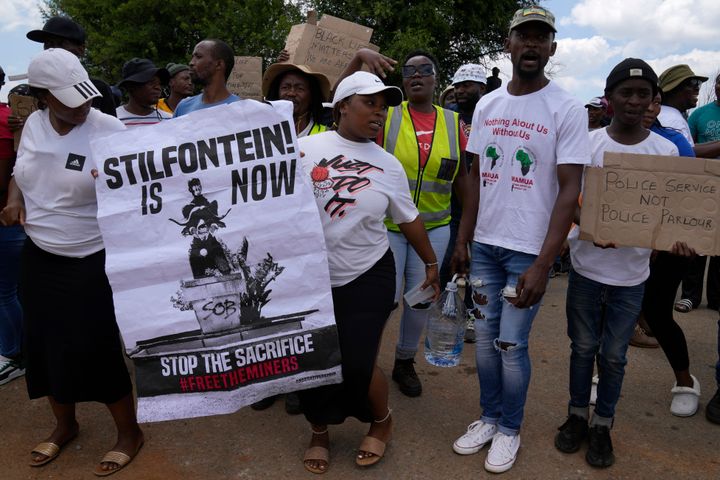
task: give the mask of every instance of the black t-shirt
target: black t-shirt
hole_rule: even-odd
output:
[[[487,93],[488,93],[498,88],[502,85],[502,81],[499,77],[491,76],[487,79],[487,90],[486,88]]]
[[[97,109],[106,114],[116,117],[116,107],[113,95],[108,84],[101,80],[92,78],[90,80],[98,90],[102,97],[97,97],[93,99],[92,106]]]

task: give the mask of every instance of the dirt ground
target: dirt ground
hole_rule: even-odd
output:
[[[573,455],[560,454],[552,445],[556,429],[564,420],[568,398],[569,341],[565,332],[564,300],[567,280],[564,276],[553,279],[531,334],[530,351],[533,363],[533,375],[527,402],[520,454],[514,468],[502,476],[521,479],[720,479],[720,425],[713,425],[704,418],[704,407],[715,392],[714,367],[717,357],[717,313],[703,307],[688,314],[675,314],[687,336],[691,357],[691,369],[702,385],[701,410],[692,418],[676,418],[669,413],[673,375],[661,350],[631,348],[623,390],[612,435],[617,463],[607,470],[595,470],[584,462],[584,449]],[[429,366],[419,354],[417,368],[424,385],[423,396],[408,399],[391,384],[390,403],[394,410],[395,432],[385,458],[367,471],[355,466],[354,455],[367,427],[353,420],[331,429],[331,464],[325,479],[434,479],[491,477],[482,467],[487,449],[469,457],[454,454],[450,445],[479,415],[479,391],[472,345],[466,345],[460,367],[445,369]],[[302,416],[288,416],[281,401],[260,413],[247,408],[230,415],[143,425],[147,442],[133,463],[112,479],[281,479],[314,478],[303,468],[301,460],[309,435],[309,427]],[[94,466],[113,443],[115,433],[110,416],[102,405],[84,403],[78,407],[80,435],[66,446],[59,458],[42,468],[28,467],[30,449],[52,430],[52,416],[46,400],[28,401],[23,378],[0,387],[0,479],[91,479]],[[386,372],[390,372],[399,319],[397,311],[388,323],[379,363]]]

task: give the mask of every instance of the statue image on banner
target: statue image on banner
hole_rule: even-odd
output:
[[[272,290],[267,287],[285,270],[269,253],[256,265],[248,265],[249,240],[244,236],[241,247],[233,253],[216,233],[227,226],[222,220],[231,212],[230,208],[220,217],[217,200],[210,201],[203,195],[201,179],[193,178],[188,181],[188,190],[193,197],[182,209],[183,220],[168,219],[182,228],[181,235],[192,238],[188,252],[189,263],[193,278],[181,280],[179,290],[170,299],[174,308],[184,311],[193,310],[200,327],[199,335],[163,339],[157,338],[138,343],[137,353],[143,350],[147,353],[161,346],[163,352],[184,348],[189,344],[194,344],[196,339],[221,334],[226,338],[228,334],[236,334],[243,339],[301,329],[301,319],[315,311],[306,311],[275,318],[262,317],[262,308],[269,303]],[[249,331],[261,329],[258,336]]]

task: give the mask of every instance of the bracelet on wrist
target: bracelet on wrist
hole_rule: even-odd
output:
[[[431,263],[427,263],[426,262],[425,267],[428,268],[435,266],[438,266],[438,262],[436,261],[436,262]]]

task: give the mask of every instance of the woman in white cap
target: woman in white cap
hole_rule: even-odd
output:
[[[383,221],[386,216],[392,218],[426,265],[423,287],[435,289],[435,298],[439,295],[437,259],[407,188],[407,181],[399,161],[374,142],[386,119],[388,107],[402,102],[402,93],[397,87],[386,87],[378,77],[368,72],[355,72],[338,85],[331,105],[337,130],[301,138],[300,147],[305,154],[303,164],[312,181],[326,239],[335,314],[342,357],[343,383],[300,392],[303,410],[312,428],[312,438],[304,460],[305,468],[314,473],[324,473],[329,465],[329,439],[327,425],[341,423],[350,415],[370,424],[369,432],[360,446],[356,461],[359,466],[373,465],[381,459],[392,432],[392,420],[388,406],[388,384],[376,361],[383,329],[392,308],[395,290],[395,272],[393,256]]]
[[[98,401],[107,405],[118,431],[117,442],[93,472],[100,477],[115,473],[131,461],[143,444],[143,434],[137,423],[130,379],[125,363],[113,306],[112,293],[104,268],[105,257],[103,244],[96,218],[97,208],[93,175],[94,162],[89,145],[91,139],[125,128],[119,120],[91,108],[92,99],[100,95],[75,55],[61,49],[48,49],[37,55],[28,67],[28,83],[48,108],[34,112],[26,122],[10,187],[7,205],[0,214],[3,225],[23,224],[28,238],[22,251],[20,286],[24,317],[23,321],[27,387],[30,398],[47,397],[58,424],[50,436],[32,450],[30,466],[39,467],[53,460],[79,432],[74,410],[77,402]]]

